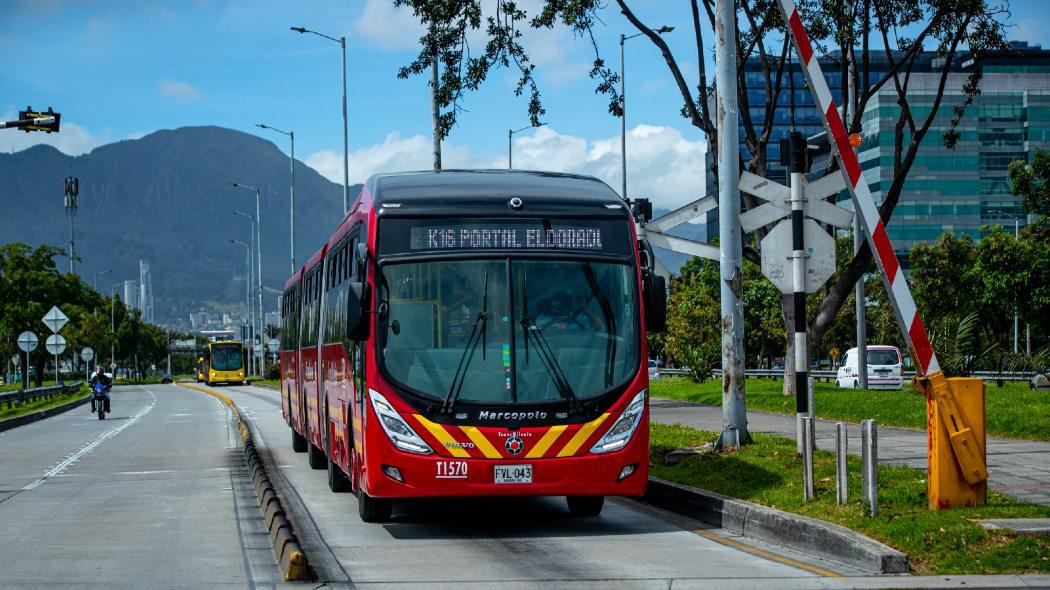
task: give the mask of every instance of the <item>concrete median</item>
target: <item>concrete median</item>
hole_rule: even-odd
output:
[[[261,458],[256,448],[251,429],[236,405],[228,396],[210,389],[192,384],[179,383],[180,386],[198,391],[215,397],[229,407],[236,417],[245,460],[262,511],[276,559],[285,581],[307,581],[314,580],[315,576],[307,558],[282,507],[280,499],[274,489]]]

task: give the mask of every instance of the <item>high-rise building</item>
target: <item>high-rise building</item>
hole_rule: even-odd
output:
[[[155,311],[150,266],[147,261],[140,260],[139,299],[139,307],[143,312],[142,317],[143,321],[150,323],[155,323]]]
[[[139,290],[137,281],[133,280],[125,280],[123,288],[124,290],[124,302],[128,309],[139,309]]]
[[[980,226],[1027,224],[1020,211],[1020,198],[1010,194],[1006,170],[1011,160],[1028,158],[1035,148],[1050,148],[1050,52],[1027,42],[1013,42],[1011,48],[983,56],[981,92],[958,127],[961,138],[953,151],[941,144],[941,135],[948,127],[955,106],[963,101],[962,87],[976,63],[965,52],[955,58],[937,117],[920,146],[888,228],[889,236],[900,254],[906,254],[916,243],[932,241],[948,230],[980,238]],[[877,204],[881,204],[893,179],[892,159],[895,127],[900,114],[895,88],[887,84],[869,101],[862,116],[862,143],[858,151],[863,170]],[[919,54],[909,82],[909,102],[914,118],[928,116],[943,60],[934,51]],[[769,139],[767,177],[787,185],[786,166],[780,164],[780,141],[792,130],[791,78],[785,76],[784,87],[776,105]],[[823,133],[823,127],[797,62],[790,65],[794,78],[794,128],[808,137]],[[766,93],[761,62],[755,57],[744,64],[749,113],[754,121],[762,121]],[[841,68],[836,54],[819,58],[833,96],[841,104]],[[888,61],[882,52],[871,52],[869,78],[874,84],[888,69]],[[706,232],[709,239],[718,235],[717,210],[706,217]],[[746,131],[742,124],[739,131],[742,156],[747,163]],[[852,208],[847,191],[840,196],[845,207]],[[713,179],[709,179],[709,192],[715,192]],[[813,170],[823,167],[818,159]]]

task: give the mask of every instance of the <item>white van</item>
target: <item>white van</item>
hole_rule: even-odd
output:
[[[893,346],[879,345],[872,345],[867,347],[867,363],[868,389],[901,389],[903,383],[902,372],[902,358],[898,348]],[[858,348],[852,348],[847,351],[842,365],[838,369],[836,381],[838,388],[859,388],[858,355]]]

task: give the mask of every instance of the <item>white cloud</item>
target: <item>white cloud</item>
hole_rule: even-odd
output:
[[[628,132],[628,171],[629,191],[632,196],[651,198],[657,206],[668,208],[679,206],[706,194],[705,141],[686,139],[677,129],[661,126],[639,125]],[[597,176],[618,191],[621,183],[619,137],[591,140],[561,133],[544,126],[530,135],[516,135],[514,142],[514,168],[568,172]],[[395,132],[386,136],[384,142],[350,152],[350,182],[361,183],[373,173],[430,169],[432,165],[432,142],[430,137],[419,135],[405,137]],[[445,168],[506,168],[506,154],[476,154],[464,146],[444,143],[442,156]],[[306,163],[334,182],[342,182],[342,153],[324,149],[309,156]]]
[[[384,51],[396,51],[419,49],[419,39],[424,33],[423,28],[410,9],[403,7],[396,7],[388,0],[366,0],[363,14],[353,26],[357,36],[366,40]]]
[[[195,88],[189,84],[175,80],[169,79],[164,79],[159,84],[159,89],[162,94],[168,97],[181,100],[196,100],[201,97],[201,93]]]
[[[29,132],[13,129],[0,131],[0,152],[9,153],[23,150],[38,144],[50,145],[69,155],[81,155],[109,142],[109,132],[107,128],[100,136],[93,135],[85,128],[74,123],[62,120],[59,133]],[[4,115],[4,120],[13,120],[19,118],[16,110],[8,110]]]

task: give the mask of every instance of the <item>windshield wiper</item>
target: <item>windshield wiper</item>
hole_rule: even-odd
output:
[[[522,316],[520,321],[525,337],[525,350],[526,364],[528,364],[529,339],[532,338],[541,361],[551,377],[554,384],[560,395],[565,398],[571,410],[578,410],[581,406],[580,400],[573,390],[551,347],[543,335],[541,329],[528,312],[527,301],[527,277],[523,276]]]
[[[487,344],[487,327],[489,271],[486,269],[482,297],[482,310],[478,314],[472,325],[468,340],[464,348],[452,380],[449,391],[442,406],[442,413],[451,413],[462,389],[465,378],[465,370],[470,364],[479,342],[484,342],[482,349],[482,357],[485,361],[485,344]]]
[[[606,322],[606,354],[605,377],[605,387],[610,388],[613,382],[616,353],[616,325],[615,316],[610,303],[601,289],[590,263],[584,263],[582,271],[592,291],[593,296],[597,301]]]

